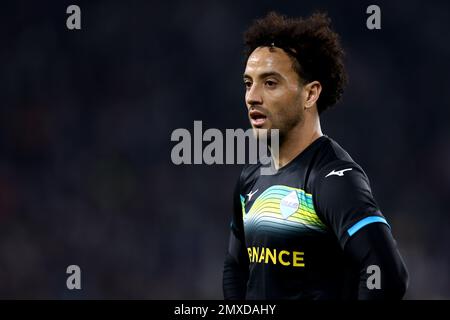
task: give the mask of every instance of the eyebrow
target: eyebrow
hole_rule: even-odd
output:
[[[281,74],[275,71],[267,71],[269,72],[265,72],[257,76],[260,78],[265,78],[271,76],[275,76],[282,77]],[[251,76],[248,76],[250,75],[244,73],[243,78],[245,79],[250,78],[251,80]]]

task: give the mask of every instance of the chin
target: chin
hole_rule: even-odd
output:
[[[259,127],[253,127],[253,133],[256,139],[257,138],[261,138],[266,139],[266,138],[270,140],[270,137],[272,128],[268,126],[263,126]]]

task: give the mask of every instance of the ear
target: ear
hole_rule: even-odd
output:
[[[304,106],[305,111],[306,110],[310,109],[315,105],[316,105],[317,101],[319,98],[322,88],[321,83],[317,81],[313,81],[303,86],[305,87],[304,88],[305,96]]]

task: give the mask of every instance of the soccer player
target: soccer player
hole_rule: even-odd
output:
[[[273,12],[255,22],[246,32],[247,59],[244,77],[246,91],[245,98],[249,119],[253,129],[279,129],[278,171],[272,175],[260,175],[261,164],[248,165],[243,168],[236,187],[229,245],[224,264],[223,287],[224,299],[401,299],[406,291],[408,280],[407,270],[397,248],[390,226],[380,210],[372,194],[368,178],[363,170],[340,145],[321,131],[320,115],[340,99],[346,80],[342,51],[337,34],[330,27],[330,19],[324,14],[317,13],[305,19],[290,19]]]

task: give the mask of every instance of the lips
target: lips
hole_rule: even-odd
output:
[[[266,121],[267,120],[267,116],[262,112],[258,110],[254,109],[249,111],[249,116],[251,124],[255,127],[262,127]]]

